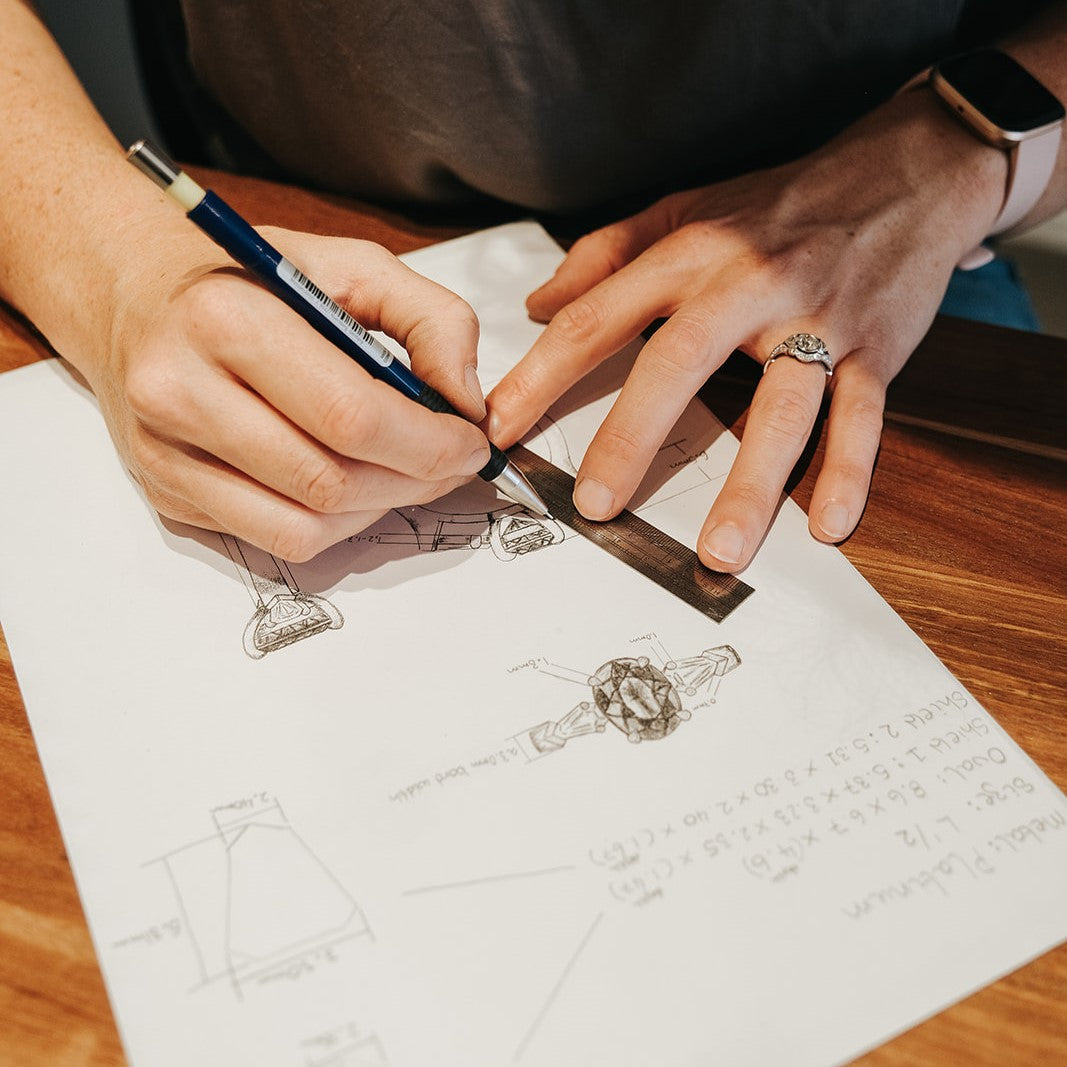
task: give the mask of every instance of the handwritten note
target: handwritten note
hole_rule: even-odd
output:
[[[719,624],[703,617],[559,524],[530,517],[479,482],[430,505],[401,509],[307,565],[286,564],[237,541],[159,521],[121,467],[91,396],[55,361],[0,377],[0,436],[11,461],[0,468],[0,491],[11,510],[0,530],[0,612],[129,1058],[136,1064],[374,1065],[841,1064],[1054,945],[1067,935],[1067,799],[834,549],[812,541],[800,511],[787,501],[746,580],[756,591]],[[482,380],[489,387],[536,336],[522,297],[555,269],[561,253],[538,227],[522,223],[413,254],[411,264],[466,296],[482,320]],[[736,452],[736,440],[696,404],[670,434],[637,497],[641,517],[689,545]],[[634,352],[624,352],[553,408],[528,445],[573,472]]]
[[[739,864],[751,877],[778,884],[800,876],[809,860],[834,852],[836,863],[863,838],[896,845],[896,871],[886,884],[840,904],[843,913],[854,920],[929,891],[946,896],[962,881],[988,878],[1028,853],[1067,837],[1067,809],[1054,798],[1034,797],[1042,788],[1042,775],[961,690],[955,690],[893,721],[874,724],[862,735],[756,778],[737,791],[705,794],[693,807],[669,807],[658,823],[630,826],[620,837],[591,845],[585,857],[594,875],[604,876],[606,895],[614,901],[641,906],[666,897],[672,883],[709,861]],[[461,763],[441,768],[388,794],[392,803],[432,803],[438,789],[491,784],[490,775],[523,769],[531,757],[515,742]]]

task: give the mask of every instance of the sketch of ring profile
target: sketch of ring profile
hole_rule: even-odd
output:
[[[231,535],[219,534],[221,539],[255,606],[254,614],[245,627],[243,638],[244,651],[253,659],[259,659],[272,652],[330,629],[339,629],[344,621],[340,611],[324,597],[304,592],[299,588],[288,565],[270,554],[239,541]]]
[[[562,543],[570,534],[558,520],[532,515],[518,505],[486,500],[486,487],[478,482],[452,493],[435,505],[414,505],[395,509],[371,528],[350,538],[349,542],[413,547],[422,552],[456,549],[472,550],[491,549],[496,558],[506,561]],[[660,450],[660,463],[672,471],[689,468],[681,486],[676,485],[653,497],[650,503],[708,484],[722,476],[706,473],[702,467],[703,452],[694,452],[685,437],[664,444]],[[545,415],[536,425],[538,439],[549,462],[571,475],[578,473],[570,447],[559,423]]]
[[[476,550],[489,549],[503,562],[563,542],[565,535],[562,525],[555,520],[532,515],[515,503],[497,508],[467,511],[452,511],[417,505],[393,510],[392,514],[403,522],[403,528],[391,531],[387,520],[366,533],[355,535],[350,541],[389,545],[411,545],[426,553],[454,549]]]

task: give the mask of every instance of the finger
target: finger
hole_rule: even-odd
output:
[[[853,531],[863,511],[868,494],[882,430],[886,385],[868,369],[866,360],[855,359],[857,353],[852,353],[849,361],[835,372],[835,382],[828,418],[826,451],[813,493],[809,514],[809,529],[817,539],[829,542],[840,542]]]
[[[162,517],[188,525],[218,532],[222,532],[213,518],[196,505],[177,494],[170,488],[157,485],[154,480],[143,471],[131,466],[128,471],[141,487],[150,504]]]
[[[778,506],[786,480],[804,448],[819,409],[827,380],[820,364],[802,364],[792,359],[777,359],[762,378],[754,395],[740,448],[721,491],[706,518],[698,543],[698,555],[707,566],[724,571],[737,571],[748,563],[766,532]]]
[[[187,336],[193,352],[208,352],[224,368],[315,439],[341,455],[393,469],[420,480],[435,481],[476,471],[488,461],[488,443],[481,431],[463,419],[432,413],[370,375],[267,293],[243,288],[237,300],[224,287],[246,283],[231,277],[189,296]],[[150,425],[166,428],[180,423],[183,404],[195,405],[196,388],[204,387],[205,374],[175,373],[180,354],[162,353],[154,360],[141,360],[130,385],[132,405]],[[220,420],[229,414],[222,410],[214,416]]]
[[[431,499],[441,493],[439,482],[414,479],[386,468],[340,455],[307,435],[248,390],[225,380],[218,390],[227,396],[214,405],[211,398],[197,397],[190,402],[184,414],[187,421],[178,428],[182,440],[288,498],[316,512],[330,514],[400,506]],[[465,475],[477,473],[478,456]],[[224,421],[214,416],[221,408],[228,412]]]
[[[397,340],[410,356],[412,367],[420,377],[447,398],[465,417],[477,422],[485,416],[485,401],[477,373],[478,320],[471,307],[456,294],[411,269],[381,246],[370,242],[286,234],[278,239],[307,265],[311,275],[334,299],[368,329],[381,330]]]
[[[573,384],[640,334],[649,323],[670,311],[678,290],[674,272],[669,265],[653,262],[661,258],[652,251],[561,308],[526,355],[491,392],[489,399],[489,437],[504,448],[520,438],[554,401]]]
[[[327,515],[314,512],[269,490],[211,457],[170,447],[166,442],[156,441],[145,446],[157,450],[157,456],[150,464],[150,472],[141,479],[149,501],[162,515],[209,529],[233,534],[254,545],[286,560],[304,562],[336,542],[359,532],[378,519],[387,509],[364,510]]]
[[[527,297],[527,311],[535,321],[548,322],[562,307],[625,266],[650,247],[668,231],[664,210],[658,204],[632,217],[602,228],[584,236],[575,242],[552,278]]]
[[[420,275],[395,259],[389,257],[382,262],[380,272],[358,292],[358,297],[345,300],[347,308],[359,317],[362,307],[369,304],[365,317],[369,318],[370,329],[380,329],[398,341],[408,353],[413,371],[445,397],[467,418],[476,422],[481,421],[486,413],[485,399],[477,373],[478,321],[473,309],[456,294]]]
[[[717,311],[695,301],[681,307],[645,345],[612,408],[588,448],[577,476],[573,502],[585,517],[599,520],[611,518],[622,509],[636,490],[661,444],[698,389],[739,343],[749,326],[743,313],[744,301],[737,301]]]

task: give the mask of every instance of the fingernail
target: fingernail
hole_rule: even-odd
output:
[[[587,518],[594,519],[605,519],[613,514],[615,497],[613,492],[604,484],[594,479],[586,477],[582,477],[577,480],[573,496],[574,503],[580,513]]]
[[[486,408],[483,390],[482,390],[475,365],[468,365],[465,369],[465,380],[467,391],[479,414],[479,418],[483,418],[486,412]]]
[[[822,509],[819,515],[818,522],[820,527],[827,536],[835,540],[844,538],[851,531],[851,523],[849,510],[843,505],[837,502],[830,501]]]
[[[489,462],[490,454],[488,447],[483,447],[472,453],[468,462],[462,469],[460,473],[465,475],[474,474],[480,471]]]
[[[557,268],[553,275],[530,293],[528,299],[538,299],[545,291],[550,291],[557,282],[559,271]]]
[[[553,278],[527,296],[526,303],[527,313],[537,322],[547,323],[552,316],[551,303],[551,297],[552,289],[555,279]]]
[[[740,562],[744,551],[745,539],[739,528],[728,522],[714,526],[704,540],[705,552],[724,563],[733,564]]]

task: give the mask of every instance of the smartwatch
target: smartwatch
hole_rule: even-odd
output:
[[[1065,115],[1064,107],[1055,96],[1008,54],[994,49],[982,49],[950,57],[938,63],[928,73],[928,84],[951,112],[982,140],[1007,152],[1009,168],[1005,199],[990,233],[997,234],[1011,229],[1028,213],[1044,193],[1055,167]]]

